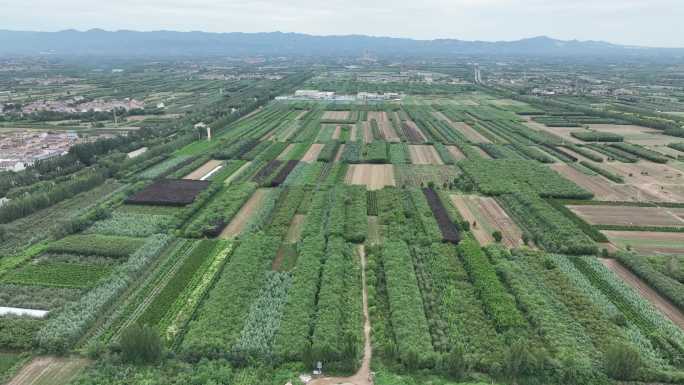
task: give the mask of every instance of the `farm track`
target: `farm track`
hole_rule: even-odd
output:
[[[602,264],[612,271],[626,283],[633,288],[644,298],[648,301],[674,323],[684,330],[684,314],[673,304],[670,301],[663,297],[647,284],[618,261],[613,259],[599,258]]]
[[[358,245],[358,253],[361,261],[362,285],[363,290],[362,295],[364,323],[364,354],[361,366],[357,372],[352,377],[343,377],[321,378],[310,381],[308,385],[373,385],[370,367],[372,357],[371,334],[371,327],[368,306],[368,294],[366,278],[366,258],[364,245]]]
[[[63,385],[71,382],[78,374],[82,370],[88,365],[89,360],[80,357],[74,358],[45,356],[33,358],[30,362],[20,369],[18,373],[6,384],[9,385]]]
[[[300,240],[304,222],[307,215],[301,214],[295,214],[291,222],[286,235],[285,241],[289,243],[295,243]]]

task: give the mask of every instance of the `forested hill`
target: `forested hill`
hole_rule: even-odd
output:
[[[360,56],[366,49],[375,55],[384,56],[398,55],[407,56],[505,55],[554,56],[684,56],[684,49],[630,47],[595,41],[564,41],[543,37],[503,42],[461,41],[453,39],[419,40],[400,38],[374,37],[358,35],[338,36],[316,36],[303,34],[274,32],[268,33],[217,33],[160,31],[148,32],[126,31],[107,31],[95,29],[83,32],[72,30],[53,32],[33,32],[0,30],[0,55],[31,55],[38,54],[71,55],[183,56],[187,55],[220,56],[278,55],[329,56]]]

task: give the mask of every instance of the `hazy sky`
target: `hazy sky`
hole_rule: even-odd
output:
[[[380,0],[109,0],[0,0],[0,29],[53,31],[72,28],[81,30],[89,28],[151,30],[198,30],[214,32],[250,32],[273,31],[296,32],[325,35],[338,34],[362,34],[425,39],[440,38],[455,38],[467,40],[511,40],[542,35],[563,39],[602,40],[624,44],[684,47],[684,0]]]

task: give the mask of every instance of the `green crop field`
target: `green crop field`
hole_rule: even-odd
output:
[[[366,385],[372,371],[374,384],[684,384],[684,275],[680,255],[683,227],[632,224],[610,232],[572,210],[610,205],[616,215],[631,206],[649,207],[663,215],[680,216],[684,206],[684,181],[670,152],[658,151],[673,127],[657,125],[663,114],[635,115],[613,103],[577,95],[549,98],[525,94],[525,89],[466,81],[472,69],[464,64],[413,64],[406,73],[390,66],[370,72],[357,69],[261,66],[257,75],[244,63],[228,68],[212,61],[194,77],[131,66],[131,79],[90,74],[82,81],[87,95],[136,96],[151,102],[170,101],[166,113],[144,119],[146,132],[82,145],[66,155],[78,166],[54,159],[19,172],[0,172],[0,190],[11,202],[0,207],[0,306],[49,311],[47,318],[0,314],[0,381],[28,356],[45,354],[89,357],[69,384],[296,384],[320,362],[324,377],[343,377],[340,382]],[[354,95],[358,92],[398,93],[388,100],[289,98],[299,89],[316,89]],[[25,98],[56,97],[56,90],[19,87]],[[226,70],[245,75],[226,80],[213,72]],[[148,150],[131,159],[125,154],[143,146]],[[640,129],[651,132],[647,139],[630,133]]]

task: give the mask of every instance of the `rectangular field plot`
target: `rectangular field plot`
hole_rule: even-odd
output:
[[[183,179],[194,180],[206,180],[210,175],[214,173],[223,166],[223,162],[219,160],[210,160],[192,172],[187,175],[183,177]]]
[[[452,183],[454,179],[458,177],[461,173],[458,167],[446,165],[424,165],[402,164],[395,167],[396,185],[401,187],[405,186],[416,187],[425,187],[431,182],[439,186]]]
[[[345,180],[346,184],[359,185],[365,185],[368,190],[376,190],[381,189],[386,186],[395,186],[394,170],[393,165],[379,164],[351,164],[348,169]]]
[[[444,163],[437,152],[433,146],[429,145],[409,145],[409,151],[412,163],[422,165],[443,165]]]
[[[399,142],[400,138],[399,137],[392,126],[392,124],[388,117],[386,112],[382,111],[381,112],[375,111],[368,111],[368,121],[376,120],[379,129],[383,137],[383,139],[389,142]]]
[[[502,243],[508,247],[519,247],[522,243],[522,232],[515,223],[499,205],[494,198],[471,195],[451,195],[450,198],[453,204],[461,214],[464,220],[468,221],[471,225],[471,231],[480,244],[484,246],[495,242],[492,233],[497,230],[503,235]],[[472,223],[476,223],[475,227]]]
[[[654,232],[630,231],[602,231],[609,239],[614,244],[624,249],[628,246],[633,250],[645,254],[684,254],[684,233]]]
[[[684,227],[684,209],[678,208],[642,207],[621,206],[571,205],[568,208],[581,217],[590,224],[597,225],[645,226],[674,227]]]
[[[163,179],[155,182],[126,200],[126,203],[135,204],[158,205],[186,205],[192,203],[197,195],[209,187],[210,182],[208,181]]]
[[[29,264],[9,273],[3,278],[3,282],[8,283],[28,285],[50,286],[70,288],[86,288],[94,286],[98,281],[109,274],[111,270],[111,266],[105,265],[68,263],[56,262],[42,262],[34,264]]]

